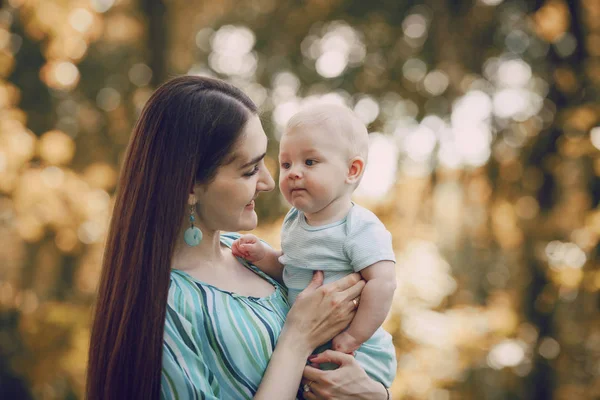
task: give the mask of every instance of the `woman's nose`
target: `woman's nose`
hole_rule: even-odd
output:
[[[263,170],[262,175],[260,180],[259,178],[258,190],[268,192],[274,189],[275,185],[275,183],[268,169],[266,167],[261,170]]]

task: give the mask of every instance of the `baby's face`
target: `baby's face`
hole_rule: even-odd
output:
[[[326,131],[324,128],[297,128],[284,134],[281,140],[279,157],[280,171],[279,179],[280,189],[286,200],[297,209],[309,214],[319,212],[333,201],[343,195],[347,194],[349,186],[346,181],[349,170],[349,162],[346,151],[347,147],[341,140],[341,135]]]

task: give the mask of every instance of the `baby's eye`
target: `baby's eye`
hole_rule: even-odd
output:
[[[305,163],[307,166],[311,166],[315,164],[316,161],[311,159],[307,159],[305,162]]]
[[[289,169],[290,167],[290,163],[281,163],[281,168],[285,169]]]

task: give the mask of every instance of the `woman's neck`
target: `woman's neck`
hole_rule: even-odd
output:
[[[188,271],[196,269],[199,265],[216,267],[223,264],[225,253],[224,249],[221,245],[220,238],[220,231],[205,231],[203,228],[203,238],[199,245],[195,246],[190,246],[185,243],[183,231],[180,233],[179,238],[176,243],[171,265],[173,269]]]

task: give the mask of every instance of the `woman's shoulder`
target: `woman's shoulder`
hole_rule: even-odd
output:
[[[178,313],[185,313],[189,308],[189,304],[199,303],[203,303],[203,297],[199,291],[200,289],[191,276],[184,272],[173,268],[170,275],[169,289],[168,293],[167,306]]]
[[[231,247],[232,243],[241,236],[241,234],[237,232],[224,232],[220,234],[220,238],[221,242],[225,244],[229,247]]]

